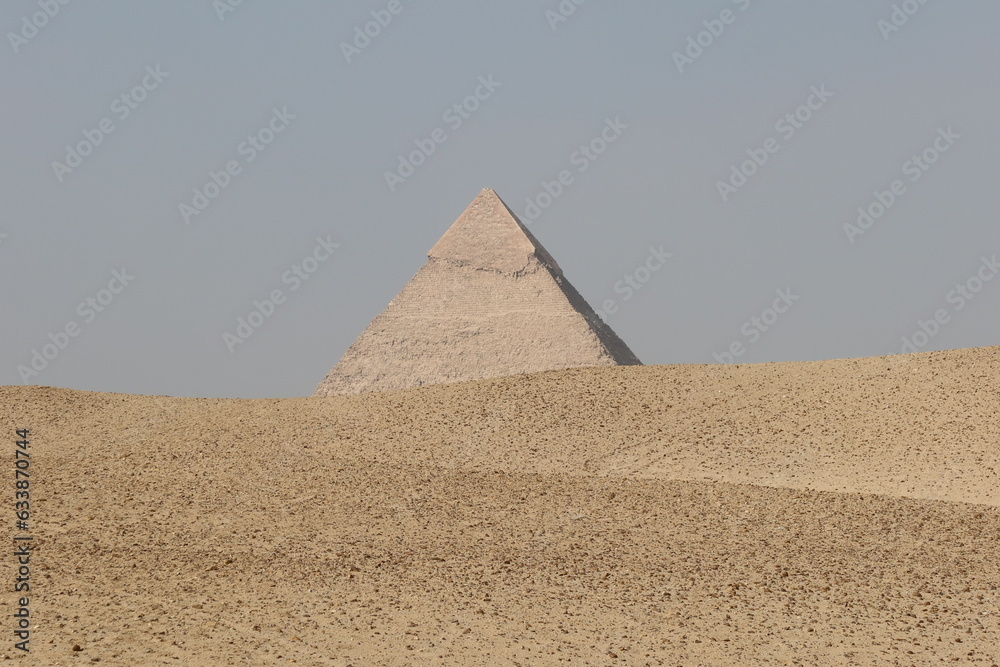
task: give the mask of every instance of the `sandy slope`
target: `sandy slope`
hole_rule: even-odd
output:
[[[941,661],[1000,664],[1000,449],[995,388],[1000,348],[882,359],[737,367],[661,367],[582,369],[359,397],[276,400],[210,400],[99,394],[42,388],[0,388],[0,413],[13,450],[13,428],[31,427],[35,527],[33,664],[207,665],[530,664],[935,664]],[[7,556],[0,567],[11,581],[14,560]],[[0,653],[18,659],[9,639]]]

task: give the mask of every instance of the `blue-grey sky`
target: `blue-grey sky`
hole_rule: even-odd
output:
[[[423,264],[426,252],[483,187],[493,187],[555,257],[569,279],[597,310],[611,301],[607,321],[646,364],[815,360],[900,353],[905,336],[919,351],[1000,344],[1000,302],[997,164],[1000,146],[998,77],[1000,5],[990,1],[845,0],[825,3],[722,0],[693,3],[512,0],[502,3],[415,0],[348,2],[233,0],[158,3],[9,0],[0,9],[0,122],[0,310],[0,384],[35,384],[127,393],[232,397],[307,396],[357,336]],[[239,317],[260,325],[239,329]]]

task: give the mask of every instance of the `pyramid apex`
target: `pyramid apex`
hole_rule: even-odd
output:
[[[525,269],[533,257],[557,273],[562,273],[554,260],[503,201],[495,191],[485,187],[427,254],[429,258],[447,260],[475,268],[495,270],[505,273],[519,273]]]

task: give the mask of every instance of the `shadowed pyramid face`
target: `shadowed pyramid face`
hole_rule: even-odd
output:
[[[565,278],[556,262],[493,191],[485,188],[428,253],[428,261],[380,315],[375,318],[316,389],[317,396],[372,392],[581,366],[636,365],[641,363]]]

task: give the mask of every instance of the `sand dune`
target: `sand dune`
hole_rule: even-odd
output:
[[[216,400],[101,394],[37,387],[0,387],[0,412],[7,427],[32,429],[34,544],[32,664],[200,665],[613,664],[643,665],[1000,663],[1000,505],[997,377],[1000,347],[877,359],[733,367],[699,366],[577,369],[372,395],[274,400]],[[19,657],[9,641],[1,653]]]
[[[378,460],[524,472],[586,474],[734,482],[791,488],[868,493],[1000,505],[1000,396],[991,380],[1000,376],[1000,348],[981,349],[828,362],[731,366],[664,366],[579,369],[428,388],[421,392],[396,392],[345,399],[344,410],[318,418],[313,427],[328,432],[357,456]]]

